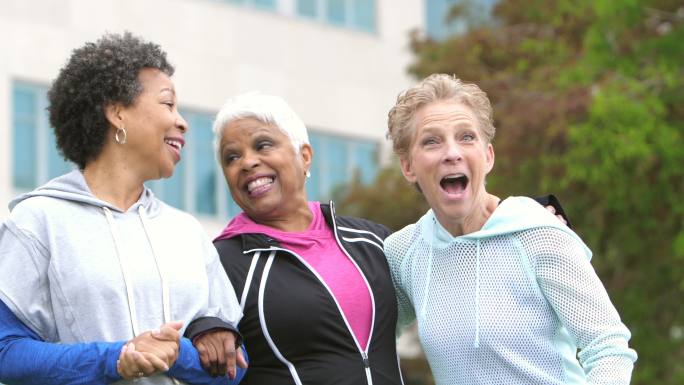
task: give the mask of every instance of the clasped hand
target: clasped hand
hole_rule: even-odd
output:
[[[125,380],[129,380],[158,373],[164,373],[174,364],[178,356],[180,340],[180,330],[183,325],[183,321],[176,321],[167,323],[162,325],[159,330],[145,332],[126,343],[122,349],[117,364],[117,371]]]
[[[212,329],[194,338],[193,343],[199,353],[202,366],[206,370],[213,376],[222,376],[227,373],[231,380],[235,379],[237,372],[236,364],[242,368],[247,368],[247,363],[244,357],[241,349],[237,346],[235,333],[224,329]]]

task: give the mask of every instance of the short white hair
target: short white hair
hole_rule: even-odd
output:
[[[226,126],[233,121],[248,118],[256,119],[264,123],[274,125],[289,137],[297,154],[303,144],[309,144],[307,129],[303,122],[290,106],[281,98],[277,96],[263,94],[259,92],[250,92],[228,99],[217,114],[213,124],[214,140],[214,148],[220,159],[219,148]]]

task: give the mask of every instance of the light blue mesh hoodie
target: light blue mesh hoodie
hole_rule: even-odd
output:
[[[386,239],[385,248],[398,298],[399,310],[399,329],[417,319],[420,340],[438,385],[468,384],[506,385],[549,384],[629,384],[636,353],[628,347],[629,334],[590,263],[591,252],[574,232],[562,224],[544,208],[530,198],[512,197],[503,201],[479,231],[455,238],[439,223],[430,209],[416,224],[406,227]]]
[[[217,317],[236,326],[242,314],[233,289],[221,265],[216,251],[197,220],[185,213],[160,202],[146,187],[137,202],[125,212],[91,195],[81,172],[77,170],[53,180],[41,187],[12,201],[10,205],[11,214],[0,226],[0,298],[16,317],[45,341],[67,344],[100,341],[126,341],[143,332],[157,328],[165,322],[183,320],[185,328],[193,319],[205,316]],[[171,384],[172,380],[163,374],[137,380],[138,384]],[[90,363],[82,362],[84,368]]]

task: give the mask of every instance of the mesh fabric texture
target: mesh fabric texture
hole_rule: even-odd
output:
[[[398,297],[399,311],[399,330],[417,319],[420,340],[438,385],[469,384],[507,385],[518,384],[629,384],[636,353],[627,346],[630,336],[589,261],[581,243],[564,231],[547,226],[479,239],[464,239],[457,237],[447,244],[435,245],[433,234],[421,234],[420,224],[408,226],[386,240],[385,247]]]

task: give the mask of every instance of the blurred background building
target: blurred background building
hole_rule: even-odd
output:
[[[108,31],[119,32],[126,30],[162,45],[177,70],[174,78],[178,92],[180,109],[190,126],[182,161],[171,179],[152,182],[150,186],[161,199],[200,218],[210,234],[215,234],[239,209],[231,200],[215,161],[212,145],[211,123],[216,112],[227,98],[238,93],[255,90],[283,96],[301,116],[309,128],[316,157],[308,186],[310,199],[329,199],[333,189],[356,175],[365,183],[373,180],[382,156],[386,114],[398,92],[410,82],[405,70],[409,58],[407,34],[409,30],[422,27],[425,21],[425,4],[419,0],[392,1],[388,0],[131,0],[109,1],[77,0],[8,0],[0,4],[0,49],[3,54],[0,67],[0,201],[6,202],[19,193],[27,191],[72,168],[57,151],[53,134],[46,119],[46,91],[72,50]],[[0,216],[8,214],[4,203]]]
[[[88,0],[4,0],[0,6],[0,49],[4,56],[0,63],[0,202],[7,202],[15,195],[27,191],[72,168],[58,153],[46,113],[46,91],[72,50],[106,32],[129,31],[162,45],[177,68],[174,78],[178,91],[181,111],[191,127],[183,153],[183,159],[172,178],[149,184],[161,199],[200,218],[210,234],[215,234],[239,209],[232,201],[214,161],[211,126],[214,115],[228,96],[256,89],[284,97],[301,116],[310,130],[311,141],[316,153],[308,192],[311,199],[328,200],[335,188],[356,177],[366,183],[372,181],[386,152],[385,140],[386,114],[399,92],[411,82],[405,70],[411,57],[408,46],[410,30],[425,31],[439,38],[463,26],[444,24],[444,16],[453,0],[145,0],[94,1]],[[0,217],[8,213],[3,203]]]

